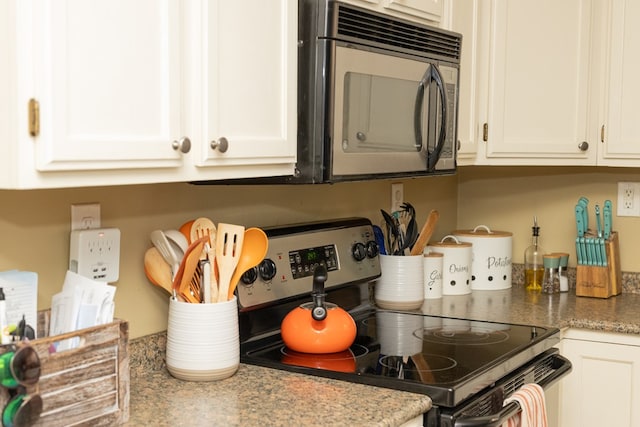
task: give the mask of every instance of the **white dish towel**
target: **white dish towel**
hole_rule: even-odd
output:
[[[521,406],[521,411],[502,424],[502,427],[548,427],[547,415],[544,391],[542,387],[535,383],[531,383],[525,385],[504,401],[504,406],[515,400]]]

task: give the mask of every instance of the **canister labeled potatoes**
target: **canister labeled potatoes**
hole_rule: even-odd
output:
[[[511,288],[512,282],[512,233],[503,231],[493,231],[484,225],[480,225],[471,230],[459,230],[452,232],[460,241],[472,244],[471,290],[499,290]]]

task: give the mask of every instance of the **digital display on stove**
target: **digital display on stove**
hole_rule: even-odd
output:
[[[320,265],[324,265],[328,271],[333,271],[338,270],[337,252],[335,246],[334,244],[297,250],[289,252],[289,258],[291,271],[294,279],[302,278],[313,275],[316,266]]]

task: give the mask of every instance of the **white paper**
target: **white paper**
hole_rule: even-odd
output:
[[[62,291],[54,296],[52,300],[52,313],[50,327],[50,335],[56,335],[111,322],[113,321],[115,287],[102,282],[92,280],[71,271],[67,271]]]
[[[24,315],[26,323],[32,327],[37,339],[37,306],[38,284],[38,277],[37,273],[33,272],[13,270],[0,272],[0,285],[5,295],[7,320],[9,325],[18,325]]]

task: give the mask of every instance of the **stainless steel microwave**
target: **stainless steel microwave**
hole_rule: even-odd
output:
[[[290,182],[313,183],[421,176],[456,172],[457,114],[461,35],[448,31],[404,20],[333,0],[299,0],[298,132],[297,172]]]

